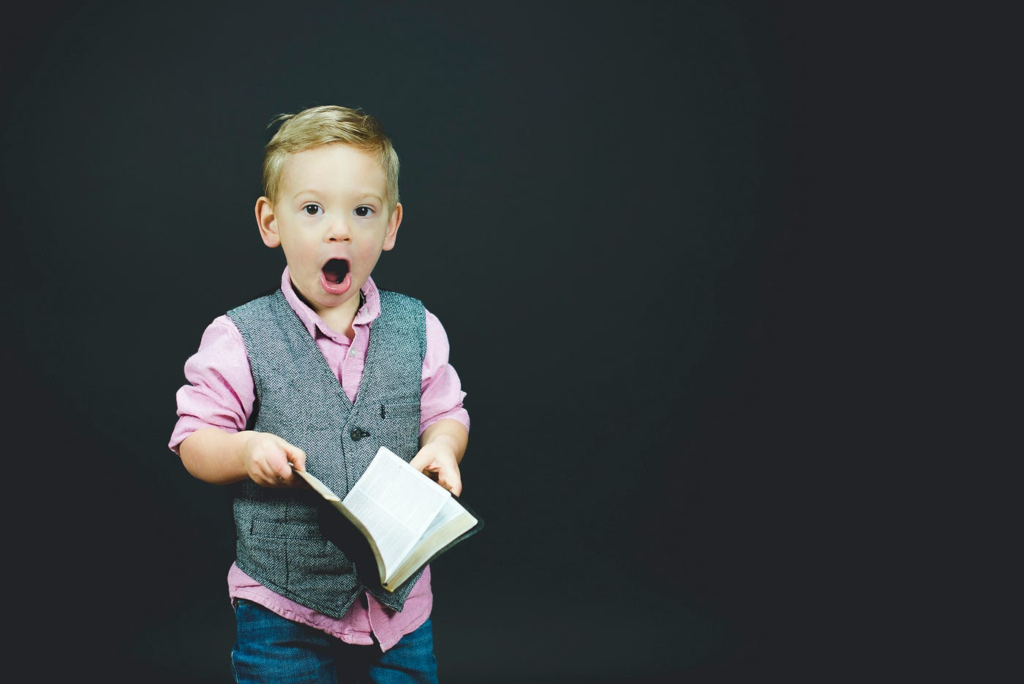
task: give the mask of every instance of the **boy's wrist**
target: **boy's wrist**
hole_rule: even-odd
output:
[[[249,449],[249,445],[253,438],[257,433],[252,430],[243,430],[232,436],[235,443],[234,455],[237,464],[245,475],[248,476],[248,468],[247,466]]]

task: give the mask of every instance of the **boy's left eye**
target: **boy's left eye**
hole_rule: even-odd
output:
[[[358,206],[354,211],[355,214],[360,217],[366,217],[371,215],[374,211],[371,207],[365,206]]]

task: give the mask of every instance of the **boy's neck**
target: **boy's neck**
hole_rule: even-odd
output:
[[[331,330],[337,333],[343,334],[351,340],[354,338],[353,322],[359,310],[365,303],[365,296],[361,289],[358,293],[358,298],[354,298],[343,305],[322,313],[318,313],[321,319]]]

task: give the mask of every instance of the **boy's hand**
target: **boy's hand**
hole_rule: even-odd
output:
[[[460,495],[462,490],[461,477],[457,456],[451,446],[444,441],[438,440],[424,445],[410,462],[412,466],[419,470],[456,496]]]
[[[414,467],[435,481],[456,496],[461,495],[462,485],[459,464],[465,451],[468,438],[468,430],[462,423],[453,419],[442,419],[430,425],[420,436],[420,449],[410,463]]]
[[[274,434],[258,432],[247,432],[241,451],[241,460],[247,474],[252,481],[263,487],[279,487],[306,486],[304,481],[293,473],[293,469],[305,470],[305,452]]]

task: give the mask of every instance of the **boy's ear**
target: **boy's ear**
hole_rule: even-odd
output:
[[[383,251],[388,251],[394,248],[396,242],[397,232],[402,220],[403,210],[401,203],[397,203],[389,218],[386,235],[383,247]]]
[[[256,201],[255,212],[262,239],[266,246],[273,248],[278,247],[281,243],[280,237],[277,232],[276,227],[276,223],[273,206],[267,197],[262,196]]]

